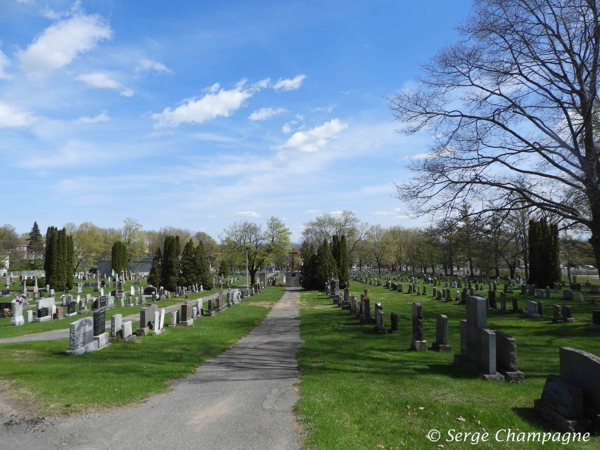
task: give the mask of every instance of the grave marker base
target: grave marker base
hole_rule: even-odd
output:
[[[149,327],[139,327],[136,331],[136,335],[139,336],[144,336],[148,335],[149,329]]]
[[[563,432],[584,432],[592,430],[592,424],[591,420],[583,419],[568,419],[556,411],[542,400],[538,399],[534,401],[534,408],[538,415],[546,422],[556,429]]]
[[[189,326],[193,326],[194,322],[193,319],[191,319],[187,321],[180,321],[178,324],[178,326],[189,327]]]
[[[432,349],[436,351],[451,353],[452,351],[452,347],[449,345],[439,344],[434,342],[432,345]]]
[[[589,328],[595,331],[599,331],[600,333],[600,325],[595,325],[597,324],[590,323],[589,326]]]
[[[464,356],[459,354],[455,354],[454,359],[453,366],[463,371],[482,378],[488,381],[505,381],[504,377],[501,373],[497,373],[493,375],[489,374],[484,374],[480,371],[478,366],[473,363]]]
[[[415,351],[419,351],[426,352],[428,348],[428,344],[426,340],[420,341],[416,340],[413,338],[411,338],[411,350]]]
[[[374,327],[374,329],[377,334],[384,335],[388,333],[385,329],[379,329],[378,327]]]
[[[35,322],[43,322],[48,321],[53,319],[52,316],[49,315],[44,317],[38,318],[35,319]]]
[[[94,341],[97,342],[98,348],[99,349],[101,349],[109,345],[109,340],[107,331],[97,336],[94,336]]]
[[[504,376],[506,381],[511,382],[524,382],[524,376],[523,372],[519,371],[505,371],[501,369],[497,371]]]

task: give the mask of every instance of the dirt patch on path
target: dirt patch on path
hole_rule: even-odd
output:
[[[256,306],[266,308],[273,308],[276,304],[277,303],[267,302],[248,302],[250,303],[245,303],[245,306]]]
[[[21,388],[16,387],[16,385],[4,382],[0,382],[0,418],[15,420],[29,420],[37,418],[42,414],[43,406],[37,403],[33,394]]]

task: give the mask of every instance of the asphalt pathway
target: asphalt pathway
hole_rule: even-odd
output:
[[[296,301],[299,295],[296,290],[287,290],[282,299],[277,303],[263,323],[217,358],[207,361],[191,376],[174,382],[172,392],[151,397],[147,402],[138,407],[57,420],[43,432],[27,430],[27,424],[0,425],[0,450],[17,449],[83,449],[136,448],[142,447],[174,449],[270,450],[299,449],[292,410],[297,398],[296,384],[299,380],[295,353],[302,344],[299,334],[299,311]]]

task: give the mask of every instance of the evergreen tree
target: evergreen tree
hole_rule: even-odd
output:
[[[72,236],[68,234],[66,245],[66,285],[69,290],[73,289],[74,284],[73,279],[75,264],[74,245]]]
[[[44,258],[44,263],[45,277],[48,283],[50,283],[52,272],[51,264],[52,262],[52,242],[53,236],[56,232],[56,228],[51,226],[47,228],[46,239],[46,244]]]
[[[161,278],[162,254],[161,249],[157,247],[155,254],[153,258],[151,269],[148,278],[148,284],[156,287],[160,286]]]
[[[227,277],[229,273],[229,268],[226,260],[225,259],[221,259],[220,265],[219,268],[219,275],[221,275],[225,277]]]
[[[318,289],[319,287],[316,281],[316,272],[317,256],[315,252],[314,248],[311,243],[302,254],[303,264],[301,268],[302,278],[302,286],[306,289]]]
[[[173,257],[174,249],[174,240],[173,236],[166,236],[164,242],[163,255],[161,269],[161,280],[159,286],[166,287],[169,281],[170,273],[171,261]]]
[[[120,241],[116,241],[113,245],[111,252],[111,262],[112,268],[118,276],[121,271],[128,271],[128,257],[127,248],[126,244]]]
[[[328,281],[333,277],[335,273],[334,271],[336,266],[335,261],[331,253],[331,248],[326,238],[317,251],[316,259],[315,282],[318,289],[322,289],[327,281]]]
[[[338,276],[340,283],[340,288],[349,287],[349,270],[347,244],[345,236],[346,235],[342,235],[340,242],[340,259],[338,265]]]
[[[29,235],[29,242],[28,240],[29,250],[34,254],[33,259],[39,259],[42,255],[44,251],[44,245],[39,227],[37,223],[38,222],[34,222],[33,226]]]
[[[57,252],[56,256],[52,256],[57,260],[56,269],[56,273],[54,277],[55,283],[54,289],[58,291],[62,291],[65,289],[67,276],[67,240],[66,229],[60,229],[57,234]]]
[[[181,275],[179,281],[179,286],[190,286],[197,282],[197,272],[195,254],[194,245],[192,240],[190,239],[184,247],[184,248],[181,260]]]
[[[335,269],[336,275],[339,273],[339,264],[341,256],[340,251],[340,243],[339,239],[337,235],[334,235],[332,239],[332,247],[331,245],[332,250],[331,252],[335,263],[336,271]]]
[[[210,271],[210,266],[207,253],[206,252],[202,241],[200,241],[197,246],[195,250],[195,263],[197,274],[197,279],[199,284],[203,286],[203,289],[208,290],[213,289],[213,279],[212,275]]]
[[[541,289],[552,286],[554,282],[560,280],[559,249],[558,229],[556,224],[548,224],[546,219],[544,218],[538,221],[533,219],[529,220],[529,272],[530,274],[529,283],[534,284]]]

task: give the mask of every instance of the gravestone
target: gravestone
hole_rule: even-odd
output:
[[[573,298],[573,292],[570,290],[566,290],[564,291],[563,292],[563,300],[572,300]]]
[[[507,333],[500,331],[496,331],[496,347],[497,369],[505,378],[508,382],[524,382],[524,374],[517,369],[517,340]]]
[[[550,375],[546,381],[541,399],[534,401],[535,409],[539,416],[554,428],[564,432],[600,432],[600,381],[600,357],[584,351],[567,347],[561,347],[559,351],[560,369],[560,376]]]
[[[375,306],[375,318],[376,322],[375,331],[379,334],[387,334],[387,331],[385,329],[384,317],[384,313],[383,306],[378,302]]]
[[[391,333],[399,333],[400,331],[398,327],[398,318],[397,313],[391,313],[391,329],[388,331]]]
[[[32,310],[28,310],[27,313],[27,323],[32,323],[33,321],[33,312]]]
[[[589,328],[596,331],[600,331],[600,310],[594,310],[592,313],[592,323],[589,324]]]
[[[535,289],[535,297],[538,298],[544,298],[545,294],[544,290],[540,289]]]
[[[11,326],[20,326],[24,325],[23,308],[23,302],[15,300],[11,301]]]
[[[360,322],[362,324],[372,324],[376,321],[375,320],[372,316],[370,303],[370,299],[367,297],[362,296],[361,300],[361,304],[362,316]]]
[[[132,334],[132,323],[131,321],[127,321],[122,323],[122,330],[121,328],[122,339],[128,341],[136,338],[136,336]]]
[[[436,318],[436,340],[432,346],[433,350],[451,353],[453,348],[448,344],[448,317],[440,313]]]
[[[476,375],[488,380],[503,381],[505,377],[496,371],[496,337],[494,331],[487,329],[487,302],[485,298],[480,296],[467,296],[467,320],[460,323],[461,345],[461,353],[454,356],[454,366],[460,369]]]
[[[117,336],[122,329],[122,315],[120,314],[114,314],[111,318],[111,334],[113,338]]]
[[[561,307],[560,305],[556,304],[554,304],[552,308],[553,312],[553,318],[552,322],[555,323],[564,323]]]
[[[427,351],[427,342],[424,337],[424,308],[420,303],[416,302],[412,304],[412,329],[411,346],[411,350],[418,351]]]
[[[576,321],[575,320],[572,316],[572,309],[570,305],[563,305],[562,308],[562,314],[564,322],[568,323],[572,323]]]
[[[541,318],[539,314],[538,313],[538,302],[532,301],[528,301],[527,306],[527,311],[525,312],[525,316],[532,318],[537,319]]]
[[[93,311],[93,336],[97,336],[105,332],[105,310],[102,308]]]
[[[140,314],[140,328],[146,328],[153,330],[154,328],[154,312],[158,310],[157,305],[153,303],[141,309]]]
[[[94,331],[93,321],[93,317],[86,317],[73,322],[69,326],[69,348],[66,352],[66,354],[79,355],[91,351],[98,350],[98,342],[94,338],[93,329]]]
[[[182,304],[181,309],[181,318],[179,324],[179,326],[189,326],[193,325],[193,320],[192,316],[193,312],[193,308],[192,304],[186,301]]]

